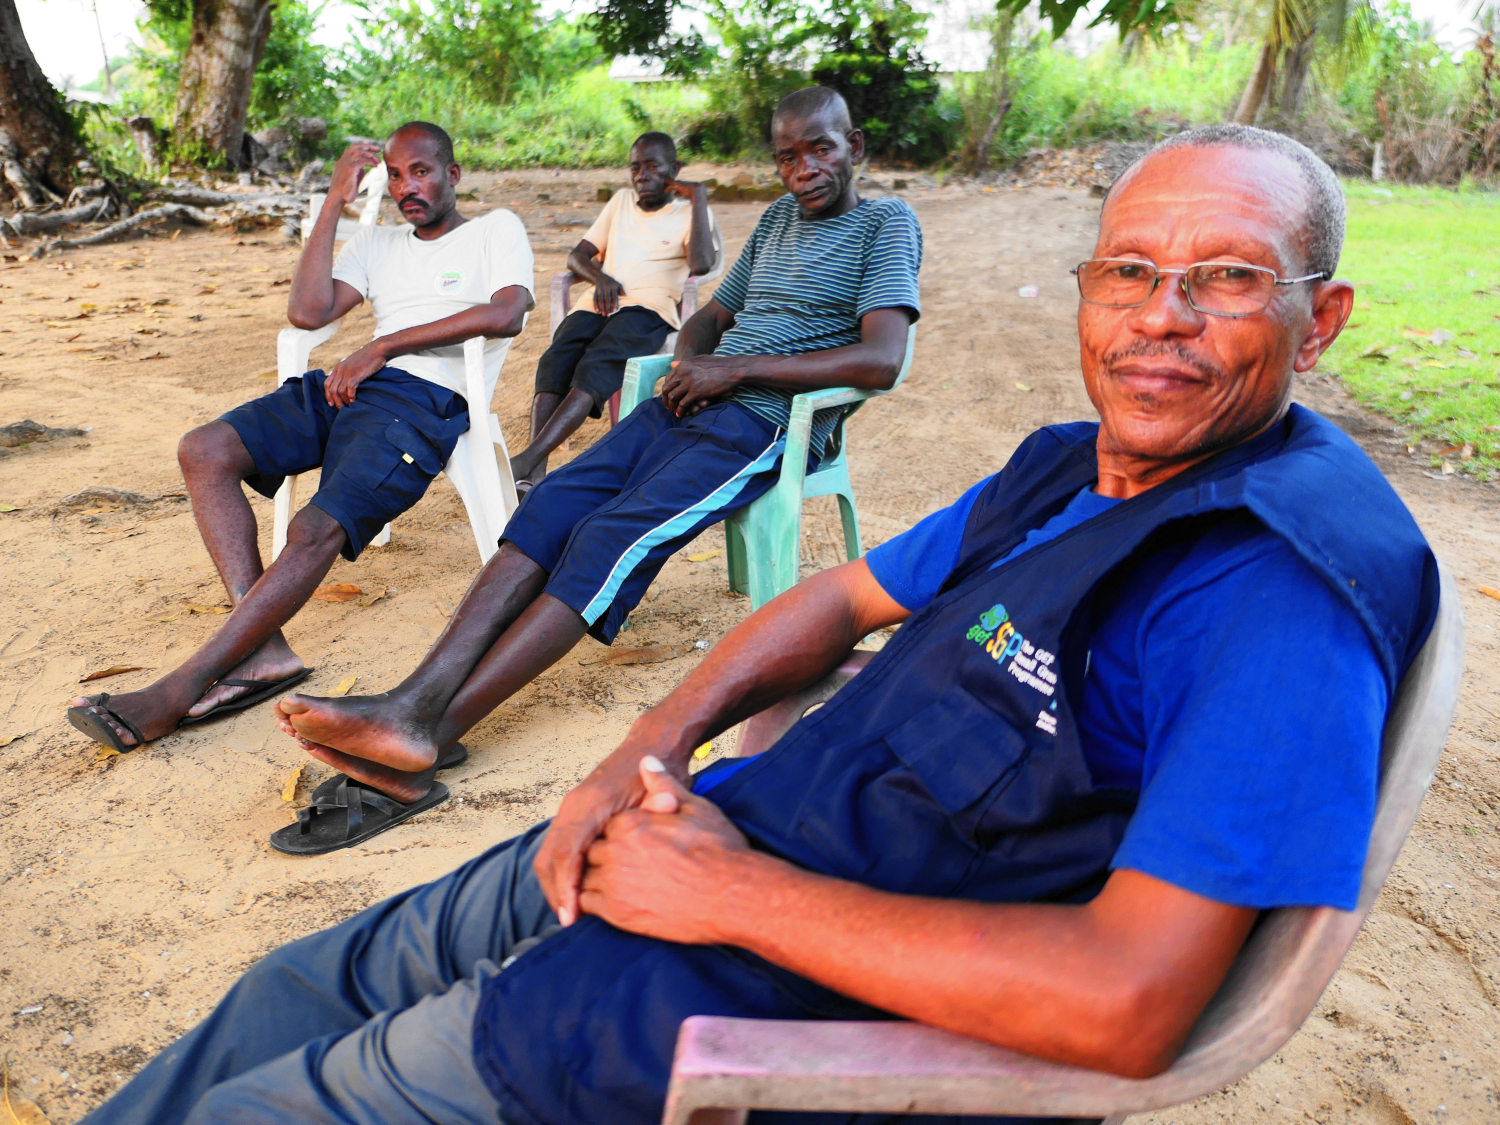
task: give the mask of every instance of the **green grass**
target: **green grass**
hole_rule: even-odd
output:
[[[1340,375],[1358,400],[1410,427],[1416,436],[1450,448],[1471,445],[1474,457],[1466,467],[1482,478],[1500,470],[1500,241],[1500,194],[1350,182],[1345,185],[1349,203],[1348,231],[1338,276],[1355,282],[1355,310],[1348,327],[1326,356],[1325,368]],[[1461,453],[1450,452],[1443,456],[1459,465]]]

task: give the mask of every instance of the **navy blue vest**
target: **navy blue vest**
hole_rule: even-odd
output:
[[[1055,426],[1032,435],[974,503],[956,568],[938,598],[912,618],[849,687],[713,790],[712,797],[758,847],[806,868],[890,891],[996,902],[1084,902],[1098,892],[1137,800],[1135,791],[1096,787],[1085,762],[1070,701],[1080,698],[1094,599],[1124,562],[1169,537],[1196,536],[1225,512],[1248,510],[1282,538],[1353,608],[1371,637],[1392,691],[1432,625],[1437,603],[1436,563],[1410,515],[1374,465],[1332,424],[1295,405],[1282,423],[996,568],[993,564],[1097,477],[1095,424]],[[659,1121],[678,1027],[691,1014],[769,1018],[891,1018],[736,948],[683,946],[623,933],[592,917],[552,936],[486,985],[475,1024],[476,1061],[510,1125],[652,1125]]]

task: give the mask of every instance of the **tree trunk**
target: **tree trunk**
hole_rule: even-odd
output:
[[[191,41],[182,66],[172,144],[180,156],[196,161],[221,161],[236,169],[244,167],[243,142],[254,71],[264,51],[271,30],[272,0],[194,0]]]
[[[1276,49],[1269,38],[1263,45],[1254,71],[1248,83],[1233,119],[1235,124],[1253,125],[1260,108],[1274,77]]]
[[[13,200],[19,207],[32,208],[63,200],[73,185],[73,164],[79,154],[73,126],[56,91],[40,69],[25,38],[14,0],[0,0],[0,172],[0,200]]]
[[[1304,97],[1306,81],[1313,59],[1315,43],[1315,28],[1298,44],[1286,51],[1280,111],[1282,121],[1288,123],[1294,120],[1300,112]]]

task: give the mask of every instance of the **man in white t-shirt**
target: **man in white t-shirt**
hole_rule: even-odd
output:
[[[469,425],[469,409],[487,413],[488,403],[466,403],[461,342],[485,335],[487,367],[495,371],[533,306],[534,261],[523,224],[512,212],[498,209],[470,222],[455,209],[460,173],[447,132],[427,122],[411,122],[395,131],[384,145],[354,144],[343,154],[292,281],[287,317],[297,328],[323,328],[369,298],[377,319],[374,338],[328,371],[313,370],[187,434],[179,445],[179,458],[201,534],[235,608],[209,642],[177,669],[140,692],[76,698],[68,712],[69,722],[96,740],[122,752],[190,723],[238,712],[289,687],[310,674],[280,629],[304,605],[340,553],[352,561],[385,525],[420,499]],[[290,522],[286,548],[268,569],[261,564],[256,521],[241,483],[270,498],[287,476],[322,467],[318,491]],[[384,159],[391,193],[409,225],[363,227],[333,261],[339,212],[355,197],[361,172]]]
[[[681,327],[677,306],[688,276],[707,274],[714,266],[712,218],[704,185],[675,179],[681,167],[672,138],[654,131],[637,138],[630,151],[631,188],[617,191],[568,258],[568,269],[590,284],[578,297],[538,364],[532,413],[530,445],[510,460],[519,491],[525,492],[545,475],[548,456],[589,417],[599,417],[607,401],[620,389],[627,360],[656,353],[670,333]]]

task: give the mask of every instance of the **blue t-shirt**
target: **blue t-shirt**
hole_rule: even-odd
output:
[[[1081,699],[1075,709],[1084,756],[1096,784],[1137,790],[1141,798],[1111,867],[1137,870],[1218,902],[1261,909],[1302,905],[1356,906],[1374,813],[1380,749],[1389,696],[1375,650],[1357,617],[1287,545],[1247,512],[1227,518],[1199,539],[1150,551],[1134,562],[1098,604]],[[895,601],[914,612],[933,600],[958,561],[963,532],[984,480],[955,502],[865,556],[873,576]],[[1085,489],[999,563],[1072,529],[1117,503]],[[704,793],[731,771],[721,766],[694,787]]]
[[[792,195],[776,200],[762,216],[737,261],[714,292],[714,300],[735,315],[735,324],[722,336],[716,355],[795,355],[852,345],[861,341],[861,317],[878,308],[910,309],[915,320],[920,314],[918,276],[922,255],[922,231],[911,207],[896,197],[862,201],[854,210],[834,218],[806,220]],[[783,428],[787,425],[793,392],[750,385],[738,388],[731,398]],[[820,454],[843,408],[819,411],[814,419],[810,449]]]

